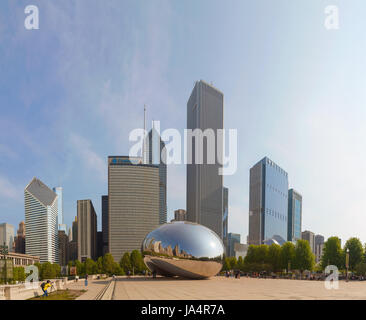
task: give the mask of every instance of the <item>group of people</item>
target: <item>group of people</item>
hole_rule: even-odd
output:
[[[236,279],[240,279],[240,270],[229,270],[231,271],[226,271],[225,273],[225,277],[229,278],[230,277],[235,277]]]

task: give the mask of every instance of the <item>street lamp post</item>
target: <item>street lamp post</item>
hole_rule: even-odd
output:
[[[348,282],[348,277],[349,261],[349,248],[347,248],[346,251],[346,282]]]
[[[4,256],[4,265],[5,273],[4,282],[6,285],[7,279],[7,263],[6,256],[8,253],[8,245],[7,247],[5,241],[3,246],[0,246],[1,251]]]

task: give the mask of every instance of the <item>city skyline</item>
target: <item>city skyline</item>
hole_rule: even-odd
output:
[[[148,117],[160,120],[164,128],[185,128],[186,101],[194,81],[201,79],[212,82],[225,93],[224,128],[238,128],[238,170],[235,176],[224,177],[224,184],[229,190],[229,232],[239,233],[245,240],[248,232],[249,192],[249,168],[266,155],[285,168],[291,178],[289,187],[300,191],[303,197],[303,215],[302,228],[327,237],[335,235],[345,239],[355,236],[366,242],[362,227],[364,202],[362,194],[366,170],[363,146],[365,111],[363,106],[366,101],[360,76],[365,70],[363,59],[365,52],[361,29],[347,22],[347,18],[365,23],[357,7],[342,7],[343,23],[338,31],[330,32],[323,27],[324,7],[315,1],[284,7],[282,1],[275,5],[264,5],[235,2],[231,8],[212,0],[207,13],[200,12],[199,18],[194,12],[205,4],[188,1],[184,4],[163,2],[164,6],[149,4],[142,8],[132,4],[126,7],[113,0],[107,5],[82,1],[74,6],[80,9],[74,16],[71,4],[42,3],[40,31],[24,30],[24,3],[4,2],[0,4],[0,35],[3,40],[0,49],[4,58],[1,65],[5,72],[0,87],[2,112],[0,135],[0,203],[1,221],[17,226],[24,218],[23,190],[34,175],[50,186],[63,186],[64,221],[69,227],[76,214],[76,199],[92,198],[101,227],[101,195],[107,194],[107,159],[110,154],[128,154],[128,134],[132,129],[143,126],[143,104],[147,105]],[[175,208],[185,208],[185,166],[168,166],[168,222],[172,219]],[[81,27],[76,23],[91,16],[98,11],[101,18],[90,26]],[[134,27],[132,35],[124,31],[126,26]],[[185,27],[193,32],[192,38],[184,33]],[[253,18],[257,13],[263,17],[259,23]],[[137,14],[138,18],[133,22],[127,15]],[[53,46],[53,55],[49,55],[50,42]],[[185,49],[198,47],[194,53]],[[275,20],[280,13],[283,21]],[[8,16],[3,16],[3,12],[13,12]],[[115,27],[122,31],[116,36]],[[226,23],[216,25],[218,19]],[[222,42],[216,43],[216,34]],[[24,72],[33,76],[24,78]],[[305,37],[311,32],[312,38]]]

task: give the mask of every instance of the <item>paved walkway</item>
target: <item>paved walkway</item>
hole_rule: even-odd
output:
[[[122,300],[207,300],[224,300],[228,299],[239,300],[246,300],[259,299],[263,300],[284,299],[320,299],[324,300],[347,299],[366,299],[366,281],[359,281],[349,282],[339,281],[339,290],[329,290],[325,288],[323,281],[292,280],[278,279],[264,279],[244,278],[238,279],[232,278],[216,277],[206,280],[188,280],[159,277],[155,279],[140,277],[129,278],[123,277],[118,277],[115,290],[115,300]]]
[[[110,278],[109,279],[95,280],[90,280],[88,281],[88,285],[86,288],[85,284],[85,280],[80,278],[78,282],[72,282],[68,284],[63,288],[67,289],[65,288],[72,290],[87,290],[87,291],[76,299],[77,300],[94,300],[95,298],[100,292],[109,282]]]

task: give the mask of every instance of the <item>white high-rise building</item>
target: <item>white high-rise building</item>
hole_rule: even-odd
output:
[[[53,192],[53,191],[37,178],[33,178],[31,182],[27,186],[24,191],[25,207],[25,221],[26,243],[26,254],[40,257],[40,261],[41,263],[45,262],[58,263],[58,200],[57,194]]]
[[[58,197],[58,230],[67,232],[67,227],[65,223],[64,225],[63,210],[63,188],[61,187],[54,187],[53,190],[57,195]]]

